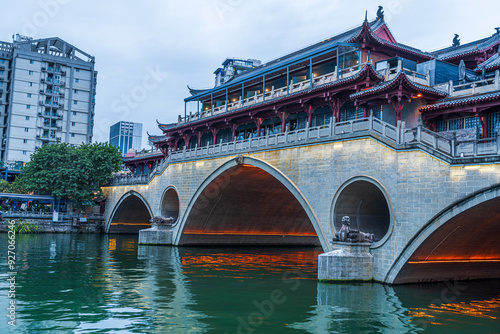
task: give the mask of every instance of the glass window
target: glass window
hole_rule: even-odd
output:
[[[74,122],[72,122],[72,126],[75,126],[77,124]]]
[[[4,73],[4,71],[2,70],[0,70],[0,75],[3,75]]]
[[[71,133],[71,137],[75,137],[75,134],[73,133]]]
[[[29,132],[29,128],[25,128],[24,132],[25,130],[25,132]]]
[[[29,75],[33,75],[33,71],[29,71]]]
[[[75,79],[75,83],[79,83],[79,79]]]
[[[33,83],[32,82],[28,82],[28,86],[31,87],[32,87]]]
[[[29,141],[27,139],[23,139],[23,143],[27,143]]]
[[[31,93],[27,93],[27,98],[31,98]]]
[[[23,155],[27,155],[27,151],[23,150],[22,153]]]
[[[74,105],[77,105],[77,101],[75,100],[73,101]]]
[[[74,92],[74,94],[78,94],[78,90],[75,89]]]
[[[80,72],[80,69],[78,68],[76,68],[76,72]]]
[[[28,120],[30,119],[30,116],[26,116],[25,119]]]
[[[34,60],[30,60],[30,64],[34,64]]]
[[[26,109],[30,109],[31,106],[30,105],[26,105]]]

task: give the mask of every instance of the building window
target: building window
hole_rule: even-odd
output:
[[[77,101],[75,99],[73,102],[74,105],[77,105]]]
[[[3,75],[4,73],[4,71],[2,70],[0,70],[0,75]]]
[[[25,119],[28,120],[30,119],[30,116],[25,116]]]
[[[27,155],[27,151],[23,150],[22,153],[23,155]]]
[[[30,105],[26,105],[26,109],[30,109],[31,106]]]
[[[24,130],[25,132],[29,132],[29,128],[25,128]]]
[[[79,79],[75,79],[75,83],[79,83]]]
[[[34,60],[30,60],[30,64],[34,64]]]
[[[78,94],[78,90],[75,89],[74,92],[74,94]]]
[[[29,75],[33,75],[33,71],[29,71]]]
[[[26,143],[29,141],[27,139],[23,139],[23,143],[27,144]]]
[[[75,137],[75,134],[73,133],[71,133],[71,137]]]
[[[72,122],[72,126],[75,126],[77,124],[74,122]]]
[[[31,87],[32,87],[33,83],[32,82],[28,82],[28,86]]]
[[[78,68],[76,68],[76,72],[80,72],[80,69]]]
[[[72,111],[73,116],[76,116],[77,114],[77,112],[76,111]]]
[[[27,98],[31,98],[31,93],[27,93]]]

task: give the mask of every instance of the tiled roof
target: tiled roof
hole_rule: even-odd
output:
[[[476,72],[481,72],[483,68],[487,71],[495,70],[496,69],[500,68],[500,53],[497,53],[484,62],[480,64],[476,70]]]
[[[383,46],[407,52],[424,58],[431,59],[436,58],[432,54],[419,50],[419,49],[408,46],[401,43],[393,43],[389,41],[385,40],[374,34],[375,29],[371,26],[365,21],[358,33],[351,38],[348,42],[354,42],[358,41],[362,38],[363,34],[368,34],[372,38],[379,44]]]
[[[222,114],[226,115],[227,115],[240,111],[252,108],[259,107],[271,104],[290,98],[294,98],[320,90],[327,88],[329,88],[356,81],[357,80],[365,75],[370,75],[381,81],[383,80],[383,76],[376,72],[374,68],[371,64],[367,64],[357,73],[355,75],[328,83],[323,84],[315,86],[311,89],[301,91],[262,102],[248,106],[245,106],[236,110],[230,111]],[[179,126],[186,124],[194,125],[197,123],[204,122],[208,120],[212,119],[221,115],[221,114],[217,114],[219,115],[210,116],[202,118],[202,119],[180,125]],[[162,129],[163,124],[159,123],[157,124],[161,130],[168,130],[163,128]]]
[[[307,57],[318,52],[320,52],[336,46],[340,43],[349,43],[360,31],[365,23],[363,24],[344,32],[304,48],[293,52],[249,70],[247,70],[220,86],[205,90],[199,90],[198,94],[206,94],[213,90],[213,92],[221,90],[225,87],[230,87],[247,80],[253,77],[262,75],[273,70],[281,68],[287,64]],[[372,31],[376,30],[386,23],[382,20],[377,19],[370,22],[366,22]]]
[[[472,104],[473,103],[482,102],[500,99],[500,92],[491,93],[471,96],[463,98],[453,99],[447,99],[435,104],[433,104],[419,108],[419,111],[424,112],[453,107]]]
[[[423,92],[442,97],[446,96],[447,94],[433,88],[427,86],[421,85],[410,80],[402,70],[396,77],[388,81],[375,86],[372,88],[364,90],[351,94],[350,97],[352,99],[356,99],[364,96],[368,96],[377,93],[393,89],[397,87],[402,81],[405,85],[419,92]]]
[[[462,45],[455,47],[450,47],[433,52],[436,57],[441,60],[449,60],[460,57],[463,57],[467,55],[482,52],[500,43],[500,34],[494,34],[493,36]]]

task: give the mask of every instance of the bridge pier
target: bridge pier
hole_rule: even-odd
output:
[[[318,258],[318,278],[320,281],[333,282],[344,282],[349,281],[353,282],[362,281],[373,281],[373,257],[370,253],[370,243],[352,243],[336,242],[333,244],[334,250],[321,254]]]
[[[173,231],[171,227],[166,228],[158,227],[152,227],[154,228],[144,229],[139,231],[139,238],[138,243],[144,245],[173,245]]]

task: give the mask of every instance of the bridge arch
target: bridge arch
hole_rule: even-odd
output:
[[[206,243],[197,237],[199,231],[209,231],[213,244],[233,243],[237,244],[268,245],[272,244],[321,245],[324,250],[329,250],[329,244],[315,214],[307,200],[297,187],[280,171],[263,161],[252,157],[244,156],[239,156],[228,161],[218,168],[202,183],[193,196],[179,225],[175,244],[184,245]],[[207,240],[207,233],[203,235],[203,240]],[[286,225],[286,230],[279,229]],[[259,191],[265,186],[265,190]]]
[[[472,279],[495,278],[500,277],[500,183],[478,191],[464,198],[453,203],[435,216],[413,237],[398,257],[386,275],[385,282],[397,284],[434,281],[443,281],[451,279],[460,279],[465,280]]]
[[[393,230],[394,212],[391,200],[385,188],[375,179],[368,176],[361,175],[352,178],[343,183],[341,187],[337,190],[332,203],[330,224],[333,234],[340,229],[342,225],[341,221],[343,216],[349,216],[351,219],[351,228],[360,230],[366,233],[373,233],[375,237],[376,241],[371,248],[377,248],[384,244],[390,236]]]
[[[152,227],[149,221],[153,215],[153,213],[146,199],[138,192],[131,190],[122,196],[114,208],[107,225],[107,233],[137,234],[139,230]]]
[[[178,220],[179,215],[180,211],[180,202],[178,193],[177,189],[173,186],[168,186],[165,190],[162,196],[160,207],[159,211],[162,216],[167,218],[172,217]]]

